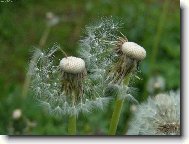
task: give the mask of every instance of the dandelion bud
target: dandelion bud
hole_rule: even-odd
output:
[[[146,52],[144,48],[133,42],[126,42],[122,45],[121,49],[123,53],[124,55],[125,53],[128,57],[138,60],[143,60],[146,56]]]
[[[85,69],[85,64],[84,60],[83,60],[80,58],[70,56],[70,57],[63,58],[60,62],[60,67],[62,71],[69,73],[75,74],[82,73]]]
[[[13,119],[17,120],[18,119],[22,116],[22,111],[19,109],[15,109],[12,114]]]

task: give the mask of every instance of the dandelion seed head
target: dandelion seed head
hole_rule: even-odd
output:
[[[137,71],[138,63],[146,57],[146,52],[144,48],[133,42],[128,42],[128,39],[121,33],[123,37],[118,37],[118,41],[116,42],[116,46],[114,50],[114,53],[117,53],[117,57],[109,73],[110,77],[112,83],[120,84],[123,83],[125,77],[130,75]]]
[[[54,55],[59,52],[58,51],[60,47],[56,45],[47,50],[43,50],[43,51],[36,49],[38,56],[34,50],[35,58],[31,60],[33,66],[29,69],[31,76],[31,89],[35,95],[36,100],[42,107],[48,111],[50,115],[58,116],[69,115],[77,115],[80,113],[90,113],[94,109],[105,106],[109,98],[103,98],[104,88],[104,78],[101,76],[104,76],[104,71],[98,69],[94,70],[94,73],[90,73],[86,76],[85,62],[81,58],[71,57],[64,58],[61,60]],[[103,99],[101,104],[97,105],[95,102],[97,97],[99,97],[99,99]],[[45,54],[42,57],[41,53]],[[72,96],[75,92],[74,97]]]
[[[150,77],[150,78],[147,83],[147,91],[151,94],[153,94],[159,91],[163,91],[165,88],[165,78],[163,76],[159,75],[157,75]]]
[[[15,109],[12,114],[12,118],[16,120],[20,118],[22,115],[22,110],[20,109]]]
[[[85,31],[85,35],[80,42],[80,48],[81,48],[80,52],[80,56],[85,60],[87,69],[89,70],[98,68],[101,69],[105,69],[110,66],[115,57],[112,47],[115,42],[117,38],[117,34],[120,27],[121,27],[121,23],[119,21],[115,20],[112,19],[112,17],[108,18],[104,18],[106,17],[102,18],[98,21],[90,25],[86,26]]]
[[[47,12],[46,15],[47,21],[47,25],[51,27],[56,25],[60,22],[60,18],[57,16],[52,12]]]
[[[137,111],[135,112],[130,124],[129,129],[127,134],[130,135],[179,135],[180,133],[180,91],[174,92],[172,91],[168,94],[159,94],[157,95],[153,98],[149,97],[147,101],[148,102],[143,103],[137,107]]]
[[[98,21],[90,25],[86,26],[85,31],[85,35],[80,41],[80,55],[83,60],[85,60],[86,64],[87,71],[90,73],[90,77],[94,84],[99,84],[99,86],[97,87],[92,86],[98,93],[102,93],[108,98],[117,96],[121,99],[126,99],[135,103],[137,103],[137,101],[130,92],[130,88],[121,86],[119,84],[123,84],[123,80],[126,74],[129,70],[129,72],[133,71],[136,65],[136,61],[134,61],[130,58],[125,56],[122,51],[122,55],[116,52],[115,48],[117,44],[121,44],[119,48],[121,52],[121,46],[123,45],[122,41],[127,41],[122,39],[119,42],[118,40],[120,33],[119,31],[122,25],[121,21],[116,20],[111,17],[107,18],[102,18]],[[90,90],[87,90],[88,93],[91,94]],[[97,98],[96,100],[97,104],[99,101]],[[121,59],[121,61],[118,60]]]
[[[52,19],[54,16],[55,15],[51,12],[47,12],[46,15],[47,20],[48,19]]]
[[[85,64],[84,60],[83,60],[80,58],[70,56],[70,57],[63,58],[60,62],[60,67],[64,72],[71,73],[75,74],[83,72],[85,69]]]
[[[137,110],[137,106],[134,104],[132,104],[130,108],[131,113],[132,112],[136,112]]]
[[[146,56],[146,52],[144,48],[137,44],[133,42],[127,42],[123,43],[123,44],[121,49],[124,55],[125,53],[128,57],[139,60],[143,60]]]

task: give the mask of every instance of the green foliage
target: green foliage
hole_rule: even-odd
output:
[[[16,0],[12,3],[0,3],[0,92],[1,90],[0,99],[0,134],[8,134],[59,135],[66,134],[67,126],[67,119],[63,117],[55,118],[51,117],[43,110],[34,103],[29,95],[24,101],[21,97],[22,87],[25,77],[29,59],[32,56],[30,52],[33,47],[37,46],[44,31],[46,26],[46,21],[45,16],[46,12],[51,11],[62,18],[60,22],[57,26],[52,27],[44,49],[52,46],[55,42],[59,43],[68,55],[76,55],[78,46],[78,41],[83,34],[82,31],[85,25],[97,20],[102,16],[110,16],[120,18],[123,25],[121,31],[126,35],[129,40],[136,42],[145,48],[147,52],[147,57],[140,65],[141,73],[138,74],[142,80],[134,79],[132,86],[137,87],[140,93],[136,94],[135,98],[141,102],[147,98],[146,83],[150,77],[157,73],[164,77],[166,82],[166,87],[165,91],[178,89],[180,85],[180,7],[179,1],[173,1],[169,0],[162,27],[162,32],[158,44],[158,51],[156,54],[156,59],[152,66],[150,61],[156,35],[158,30],[159,18],[162,12],[163,5],[166,0],[161,1],[157,0],[146,0],[142,1],[136,0],[129,1],[123,0],[98,0],[94,1],[90,0],[84,0],[80,1],[72,0],[63,1],[59,0],[55,1],[47,1],[43,0],[39,1],[33,0],[23,1],[25,0],[17,1]],[[78,134],[86,135],[101,134],[107,134],[108,129],[114,102],[113,102],[102,112],[95,111],[94,113],[83,116],[79,116],[78,127]],[[12,133],[10,129],[13,122],[12,113],[17,108],[22,109],[23,117],[37,125],[23,131],[26,126],[19,125],[21,128],[20,133]],[[130,108],[130,104],[126,102],[123,107],[123,111],[118,128],[117,134],[125,134],[128,126],[128,121],[131,116]]]

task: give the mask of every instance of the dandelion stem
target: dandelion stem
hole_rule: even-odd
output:
[[[26,98],[26,96],[27,96],[30,83],[31,79],[31,75],[26,74],[24,83],[23,88],[22,94],[22,98]],[[43,48],[46,43],[48,37],[50,32],[50,28],[48,25],[44,31],[43,35],[42,35],[40,40],[39,43],[40,48]],[[36,59],[32,60],[35,62],[38,60]]]
[[[163,5],[162,12],[159,18],[158,24],[157,27],[157,32],[155,37],[154,38],[153,48],[152,46],[153,50],[151,54],[150,60],[151,64],[150,62],[150,68],[152,68],[156,62],[156,59],[158,55],[159,50],[159,46],[161,38],[161,36],[163,32],[164,25],[166,21],[166,17],[169,5],[169,0],[166,0]]]
[[[47,26],[46,29],[45,29],[43,34],[39,42],[39,46],[41,47],[45,47],[43,46],[45,45],[51,29],[51,27]]]
[[[166,18],[168,10],[170,4],[170,0],[166,0],[163,4],[162,11],[159,17],[157,28],[156,35],[155,35],[153,44],[152,49],[150,60],[150,64],[149,66],[150,70],[148,76],[151,76],[153,73],[153,66],[157,64],[155,64],[156,62],[156,61],[159,51],[160,46],[159,46],[161,39],[161,37],[163,33],[164,25],[166,22]],[[143,100],[147,99],[148,95],[147,91],[144,91],[142,97],[145,99]],[[147,85],[146,87],[147,84],[144,84],[146,89]]]
[[[26,73],[26,77],[24,82],[22,94],[22,98],[26,98],[26,97],[28,93],[29,85],[31,80],[31,76],[27,74]]]
[[[115,135],[116,133],[117,128],[120,117],[121,112],[124,101],[124,99],[120,99],[119,96],[118,96],[116,100],[114,109],[111,120],[109,130],[108,135]],[[124,83],[126,84],[124,85],[128,85],[129,83],[130,78],[130,74],[128,74],[125,79]]]
[[[71,135],[75,135],[76,133],[76,115],[71,115],[70,117],[69,115],[68,126],[68,134]]]
[[[117,128],[117,127],[119,120],[121,112],[121,111],[123,104],[124,100],[118,99],[117,98],[115,105],[115,106],[112,117],[110,126],[109,131],[109,133],[107,134],[111,135],[115,135]]]

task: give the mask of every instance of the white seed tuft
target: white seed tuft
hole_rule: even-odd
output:
[[[48,19],[52,19],[54,17],[54,13],[50,12],[47,12],[46,15],[47,20]]]
[[[18,119],[22,116],[22,112],[21,109],[15,109],[12,114],[13,119],[17,120]]]
[[[32,71],[31,76],[31,91],[35,94],[35,98],[41,106],[47,110],[50,115],[54,116],[61,115],[59,116],[66,115],[77,115],[80,113],[90,113],[93,109],[97,109],[102,108],[102,102],[105,108],[107,102],[110,98],[103,98],[98,105],[99,99],[97,102],[96,97],[103,96],[105,90],[104,75],[104,69],[99,69],[101,68],[91,70],[91,73],[86,73],[86,62],[80,58],[72,57],[63,58],[62,60],[57,58],[54,53],[58,52],[60,46],[55,45],[46,51],[42,51],[36,49],[37,52],[34,51],[34,55],[36,59],[31,68]],[[77,99],[72,97],[73,92],[77,94]],[[87,63],[91,68],[94,63]],[[98,76],[98,79],[97,79],[92,75]],[[59,62],[58,67],[56,59]],[[43,56],[40,55],[43,52]],[[104,99],[109,99],[105,101]],[[85,56],[87,57],[87,53]]]
[[[137,106],[137,110],[134,113],[134,115],[130,122],[129,127],[127,134],[130,135],[180,135],[180,90],[179,90],[175,92],[171,91],[170,93],[161,93],[157,95],[154,97],[149,97],[147,101]]]
[[[132,59],[143,60],[146,56],[146,52],[144,48],[137,44],[133,42],[127,42],[123,43],[123,44],[121,48],[122,52],[128,56],[129,57],[134,58]]]
[[[82,73],[85,69],[85,63],[83,59],[75,57],[70,56],[70,57],[63,58],[60,62],[60,67],[62,70],[63,71],[69,73],[75,74]]]

